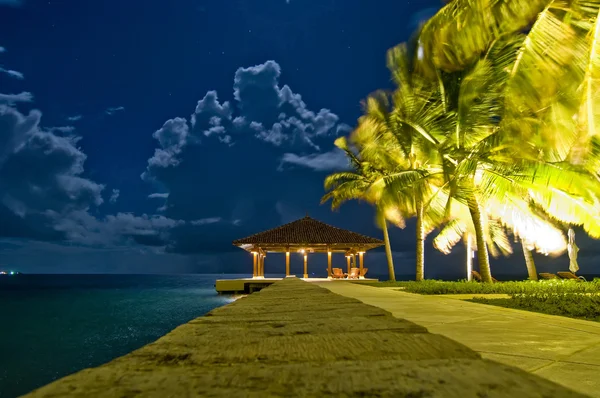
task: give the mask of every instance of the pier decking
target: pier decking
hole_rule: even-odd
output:
[[[216,291],[220,294],[249,294],[260,290],[271,285],[272,284],[286,278],[239,278],[237,279],[224,279],[216,280],[215,287]],[[340,282],[349,281],[345,279],[311,278],[298,278],[301,280],[308,282],[332,282],[336,283]],[[368,278],[352,280],[352,282],[359,283],[367,283],[378,282],[378,279]]]
[[[575,392],[522,370],[480,358],[479,354],[463,345],[440,335],[430,334],[424,327],[392,316],[389,312],[334,293],[313,283],[307,283],[295,278],[288,278],[277,282],[267,288],[215,310],[180,327],[153,343],[100,367],[81,371],[32,392],[27,397],[263,397],[293,396],[314,397],[334,396],[425,397],[584,397]]]

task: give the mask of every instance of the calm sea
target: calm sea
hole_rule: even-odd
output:
[[[179,325],[204,314],[212,309],[232,301],[231,297],[216,295],[213,282],[220,276],[213,275],[19,275],[0,277],[0,397],[5,398],[18,396],[59,378],[85,368],[97,366],[134,350],[160,337]]]

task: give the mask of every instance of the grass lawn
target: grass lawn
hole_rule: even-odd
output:
[[[502,299],[474,298],[468,301],[484,304],[493,305],[509,308],[538,312],[546,314],[555,315],[600,322],[600,295],[585,295],[573,293],[567,293],[565,294],[546,294],[548,295],[533,294],[513,295],[512,298]]]
[[[428,295],[477,294],[506,294],[511,298],[494,298],[476,297],[467,301],[510,308],[600,322],[600,278],[590,282],[583,282],[571,280],[553,280],[506,282],[491,283],[487,284],[469,281],[454,282],[430,280],[419,282],[412,281],[371,283],[370,286],[381,287],[395,287],[402,288],[406,292]]]
[[[471,281],[451,282],[445,281],[427,280],[419,282],[412,281],[392,282],[381,282],[368,284],[377,287],[395,287],[402,288],[407,292],[428,295],[455,294],[548,294],[585,293],[600,293],[600,280],[597,279],[592,282],[585,282],[570,280],[519,281],[515,282],[481,283]]]

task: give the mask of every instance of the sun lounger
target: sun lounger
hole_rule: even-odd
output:
[[[585,278],[581,276],[577,276],[573,273],[568,271],[566,272],[557,272],[557,275],[562,279],[572,280],[585,281]]]
[[[359,277],[359,272],[360,272],[359,268],[353,267],[355,268],[351,268],[350,273],[349,275],[348,273],[348,279],[358,279]]]
[[[368,268],[363,268],[361,271],[359,268],[359,277],[363,277],[363,279],[368,271]]]
[[[539,273],[539,275],[542,279],[547,280],[561,279],[555,274],[549,273]]]
[[[481,276],[479,272],[475,271],[472,271],[472,275],[473,279],[479,282],[481,282],[483,281]],[[495,283],[499,281],[493,277],[492,278],[492,283],[493,281]]]
[[[333,271],[332,278],[337,279],[343,279],[345,278],[347,274],[343,272],[341,268],[333,268]]]

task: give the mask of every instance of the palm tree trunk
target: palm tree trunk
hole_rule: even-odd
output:
[[[384,237],[386,255],[387,259],[388,266],[389,280],[392,281],[396,281],[393,261],[390,242],[389,237],[387,226],[387,221],[383,212],[380,212],[380,220]]]
[[[529,280],[533,280],[537,281],[538,277],[536,268],[532,253],[527,247],[524,241],[522,240],[521,240],[523,252],[525,260],[529,278]]]
[[[422,281],[424,278],[424,245],[425,241],[424,236],[423,213],[423,204],[417,200],[416,230],[416,281]]]
[[[486,245],[484,233],[484,227],[481,212],[481,210],[476,198],[473,196],[468,199],[468,204],[475,230],[476,239],[477,245],[479,269],[483,282],[491,283],[492,281],[488,250]]]

